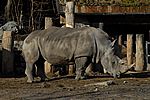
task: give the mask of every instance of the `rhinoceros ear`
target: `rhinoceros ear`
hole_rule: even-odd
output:
[[[116,43],[117,39],[116,39],[111,43],[111,47],[114,47],[115,46],[117,42]]]
[[[3,30],[4,32],[4,27],[2,26],[1,25],[0,30]]]

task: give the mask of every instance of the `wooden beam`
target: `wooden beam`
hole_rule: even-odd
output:
[[[136,65],[135,70],[138,71],[143,71],[144,69],[144,45],[143,47],[144,39],[144,34],[136,34]]]

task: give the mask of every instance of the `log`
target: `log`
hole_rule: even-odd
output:
[[[88,84],[83,86],[86,86],[84,87],[91,86],[108,86],[114,84],[116,84],[111,80],[108,81],[100,82]]]
[[[74,28],[75,27],[74,20],[74,14],[75,6],[73,1],[68,1],[70,2],[66,2],[65,14],[66,20],[66,27]]]
[[[44,65],[44,69],[46,74],[50,73],[53,74],[54,73],[53,69],[53,65],[52,67],[51,64],[46,61],[45,61]]]
[[[53,67],[50,63],[49,64],[46,60],[44,64],[45,68],[44,66],[45,70],[44,68],[46,74],[50,73],[53,74],[54,74],[54,65]],[[47,28],[52,26],[53,25],[52,18],[48,17],[45,17],[45,29],[47,29]]]
[[[144,34],[136,34],[136,65],[135,70],[138,71],[143,71],[144,69],[144,45],[143,47],[144,39]]]
[[[74,73],[74,65],[69,65],[69,70],[68,74],[71,75],[75,74]]]
[[[105,23],[99,23],[99,28],[103,30],[104,24]]]
[[[74,14],[75,8],[74,1],[69,1],[67,2],[66,3],[65,13],[66,21],[66,27],[74,28],[75,27],[74,18]],[[74,75],[74,66],[73,65],[69,65],[69,72],[68,73],[72,75],[73,73]]]
[[[120,58],[123,58],[122,49],[122,35],[121,33],[118,37],[118,44],[119,50],[118,50]]]
[[[118,40],[118,45],[121,46],[122,46],[122,35],[123,34],[119,35]]]
[[[53,26],[52,18],[50,17],[45,17],[45,29],[47,29],[49,27]]]
[[[127,34],[127,64],[130,65],[133,63],[133,34]]]
[[[4,31],[2,39],[2,74],[8,75],[12,75],[10,74],[14,73],[14,59],[13,44],[13,32],[9,31]]]

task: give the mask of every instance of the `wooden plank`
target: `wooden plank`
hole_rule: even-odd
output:
[[[13,33],[10,31],[4,31],[2,41],[2,74],[10,74],[14,73],[14,59],[13,44]]]

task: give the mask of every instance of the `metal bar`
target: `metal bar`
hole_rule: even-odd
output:
[[[146,41],[146,63],[148,64],[149,63],[148,58],[149,56],[150,58],[150,55],[148,53],[148,44],[150,44],[150,42]]]

